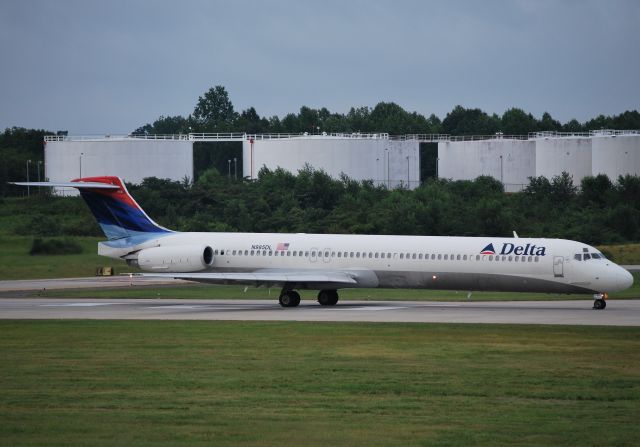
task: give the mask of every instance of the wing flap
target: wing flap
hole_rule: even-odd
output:
[[[141,276],[155,278],[166,278],[179,279],[203,283],[224,284],[255,284],[259,285],[276,284],[331,284],[337,287],[342,287],[357,286],[358,282],[353,276],[342,272],[312,272],[279,271],[275,272],[209,273],[142,273]]]

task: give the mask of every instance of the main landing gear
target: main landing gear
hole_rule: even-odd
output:
[[[600,294],[594,295],[595,301],[594,299],[593,309],[600,310],[605,309],[606,307],[606,301],[605,301],[608,297],[608,293],[604,293]]]
[[[288,289],[283,289],[279,298],[279,302],[282,307],[298,307],[301,299],[299,293],[294,290]],[[338,302],[339,298],[338,294],[336,290],[321,290],[318,294],[318,302],[323,306],[333,306]]]

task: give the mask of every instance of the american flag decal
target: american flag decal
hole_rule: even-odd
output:
[[[278,243],[276,249],[278,251],[283,251],[288,250],[290,244],[288,243]]]

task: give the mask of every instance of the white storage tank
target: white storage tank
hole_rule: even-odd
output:
[[[472,180],[480,176],[490,176],[502,182],[506,192],[512,192],[519,191],[529,183],[529,177],[535,176],[536,162],[535,142],[527,140],[504,138],[495,139],[460,141],[444,141],[438,143],[438,177],[456,180]]]
[[[250,138],[243,142],[243,176],[256,179],[263,166],[273,171],[279,167],[292,173],[296,174],[307,165],[317,170],[323,170],[333,178],[339,178],[342,173],[355,180],[373,180],[375,184],[388,186],[392,188],[400,186],[414,188],[420,185],[420,168],[419,145],[418,140],[392,140],[382,133],[362,136],[347,136],[323,135],[282,138]]]
[[[45,177],[50,181],[69,181],[76,178],[112,175],[121,177],[124,181],[137,184],[147,177],[167,178],[172,180],[193,179],[193,155],[192,142],[187,140],[173,139],[104,138],[94,139],[76,138],[70,139],[61,139],[45,142]],[[55,190],[55,194],[77,195],[76,189]]]
[[[636,175],[640,173],[640,134],[626,135],[621,135],[602,136],[596,135],[592,138],[592,153],[593,175],[606,174],[612,182],[616,182],[619,176],[623,176],[627,174]]]
[[[543,176],[549,179],[562,174],[562,172],[567,172],[572,176],[574,185],[579,185],[582,179],[586,176],[592,176],[592,139],[580,137],[546,137],[535,139],[536,151],[536,176]]]

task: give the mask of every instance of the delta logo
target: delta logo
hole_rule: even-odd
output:
[[[481,250],[480,254],[487,255],[510,255],[510,254],[526,256],[546,256],[546,247],[542,246],[537,246],[534,244],[517,245],[512,243],[503,243],[500,252],[497,253],[492,242]]]

